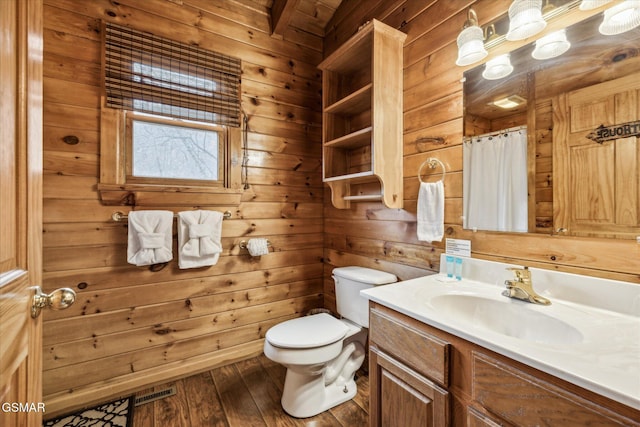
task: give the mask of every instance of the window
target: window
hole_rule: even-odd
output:
[[[174,179],[176,183],[188,180],[207,185],[224,185],[226,168],[225,159],[226,145],[226,133],[223,127],[207,124],[163,119],[156,116],[137,114],[128,114],[126,122],[127,157],[127,182],[167,182]]]
[[[241,67],[238,59],[111,23],[104,23],[104,94],[101,115],[101,167],[99,188],[103,202],[119,204],[139,204],[149,191],[171,193],[239,193],[241,189],[240,77]]]

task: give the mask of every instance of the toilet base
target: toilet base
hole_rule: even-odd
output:
[[[311,376],[307,374],[302,374],[288,369],[286,375],[284,388],[281,403],[284,410],[290,415],[297,418],[306,418],[316,415],[342,403],[352,399],[357,393],[357,387],[353,377],[348,381],[341,385],[335,382],[326,386],[323,374]]]

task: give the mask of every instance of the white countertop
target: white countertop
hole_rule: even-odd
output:
[[[554,272],[539,273],[539,276],[560,274],[560,282],[566,283],[569,290],[576,285],[571,282],[586,283],[590,280],[601,282],[592,287],[596,292],[592,295],[586,295],[591,289],[590,285],[584,285],[580,292],[571,292],[581,303],[560,298],[564,291],[548,283],[554,283],[554,278],[548,279],[539,289],[536,285],[536,270],[532,269],[534,288],[541,295],[551,299],[552,304],[548,306],[536,305],[502,296],[504,278],[497,278],[491,283],[475,280],[447,281],[446,275],[438,274],[377,287],[362,291],[362,296],[420,321],[540,370],[634,408],[640,410],[640,316],[636,314],[640,293],[640,285],[622,282]],[[556,340],[548,340],[542,328],[553,329],[553,323],[531,321],[536,325],[527,325],[525,321],[516,327],[539,329],[526,338],[516,338],[482,325],[466,314],[452,309],[451,305],[459,295],[472,295],[496,304],[504,311],[505,322],[513,310],[531,310],[534,319],[550,319],[571,326],[566,336],[561,333]],[[622,307],[620,311],[611,311],[611,298],[606,300],[605,309],[590,304],[605,299],[597,293],[607,293],[624,288],[625,298],[620,298]],[[468,263],[467,274],[478,268],[478,260],[464,259]],[[456,295],[447,300],[448,306],[441,304],[446,300],[434,298],[443,295]],[[504,270],[505,264],[498,264],[497,271]]]

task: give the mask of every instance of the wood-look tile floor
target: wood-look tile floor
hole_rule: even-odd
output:
[[[367,375],[360,370],[356,377],[358,392],[355,398],[316,416],[304,419],[297,419],[289,416],[283,410],[280,403],[286,368],[261,356],[182,379],[157,387],[161,389],[170,385],[176,385],[177,394],[134,408],[133,427],[200,427],[217,426],[224,427],[287,426],[326,426],[363,427],[368,425],[369,384]],[[150,391],[146,389],[138,394]]]

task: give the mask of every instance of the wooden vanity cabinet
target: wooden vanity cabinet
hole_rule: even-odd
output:
[[[597,426],[640,427],[640,411],[627,406],[498,354],[473,343],[420,322],[379,304],[370,302],[370,426],[441,426],[474,427],[517,426]]]
[[[449,365],[449,343],[427,333],[388,313],[372,308],[370,312],[370,337],[369,370],[370,392],[370,426],[429,426],[437,427],[449,425],[450,403],[447,389]]]

